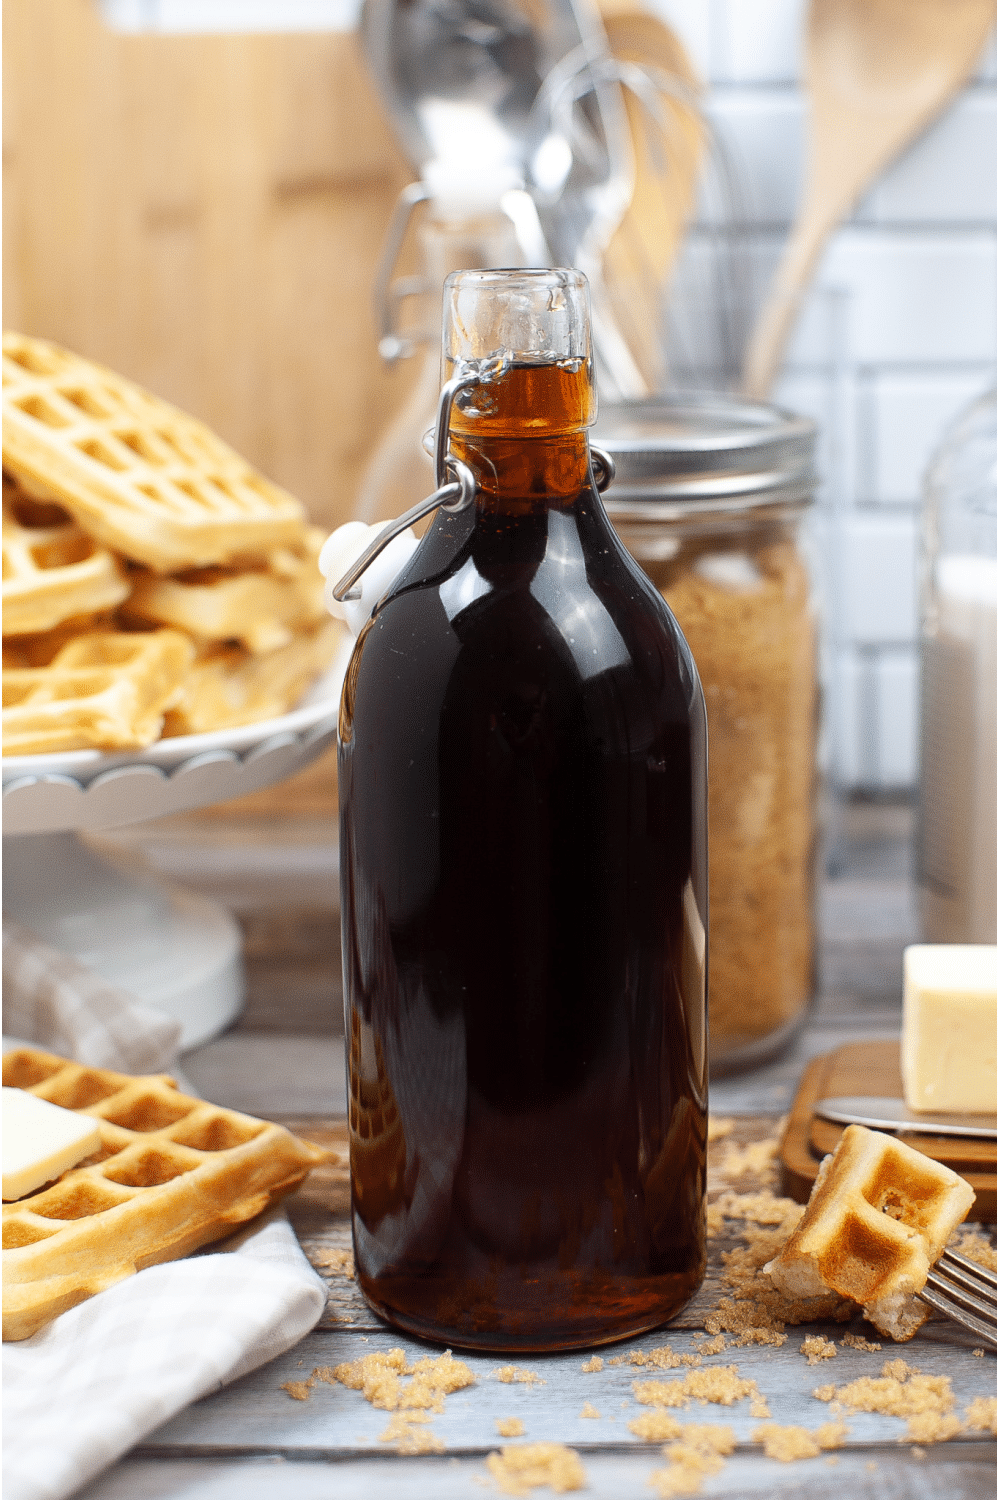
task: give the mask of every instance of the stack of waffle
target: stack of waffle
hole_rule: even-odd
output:
[[[307,525],[299,502],[261,476],[203,425],[126,380],[53,345],[10,332],[3,337],[3,752],[7,755],[40,754],[85,748],[136,749],[162,736],[200,733],[273,718],[292,707],[335,654],[344,628],[326,617],[317,560],[322,534]]]

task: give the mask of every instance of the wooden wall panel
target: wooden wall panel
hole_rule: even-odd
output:
[[[265,472],[300,496],[318,521],[330,526],[349,516],[360,466],[408,389],[411,372],[387,373],[378,359],[370,307],[371,278],[393,201],[409,174],[383,120],[352,36],[335,34],[184,36],[118,34],[105,29],[91,0],[6,0],[4,7],[4,324],[58,341],[124,372],[208,422]]]

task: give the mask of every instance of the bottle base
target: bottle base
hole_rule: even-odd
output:
[[[593,1276],[569,1279],[561,1272],[547,1302],[541,1302],[536,1295],[549,1289],[542,1281],[519,1283],[526,1295],[515,1306],[507,1299],[484,1296],[482,1288],[432,1286],[416,1277],[380,1277],[373,1281],[358,1275],[359,1287],[369,1307],[381,1319],[403,1332],[432,1342],[475,1352],[506,1354],[555,1353],[610,1344],[658,1330],[678,1315],[698,1290],[704,1277],[704,1266],[696,1274],[653,1277],[627,1288],[611,1276],[598,1287]]]

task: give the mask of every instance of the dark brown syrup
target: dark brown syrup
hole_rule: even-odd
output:
[[[473,512],[437,516],[413,558],[359,638],[342,703],[340,760],[342,903],[356,1274],[371,1307],[400,1328],[449,1343],[504,1351],[559,1349],[609,1341],[664,1323],[700,1285],[705,1264],[706,1039],[705,1032],[705,728],[703,699],[689,650],[661,599],[622,548],[589,481],[586,433],[578,428],[586,370],[515,366],[465,403],[481,414],[492,401],[495,420],[454,412],[452,448],[476,469],[483,488]],[[526,440],[515,414],[526,407],[534,417]]]

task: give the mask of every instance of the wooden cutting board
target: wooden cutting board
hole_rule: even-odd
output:
[[[835,1149],[845,1127],[818,1118],[813,1109],[820,1098],[861,1095],[903,1098],[898,1041],[850,1043],[812,1061],[805,1070],[787,1122],[780,1149],[783,1193],[799,1202],[807,1201],[823,1157]],[[967,1218],[971,1221],[992,1223],[996,1221],[997,1156],[996,1141],[937,1135],[929,1132],[899,1132],[897,1138],[962,1175],[976,1191],[976,1200]]]

